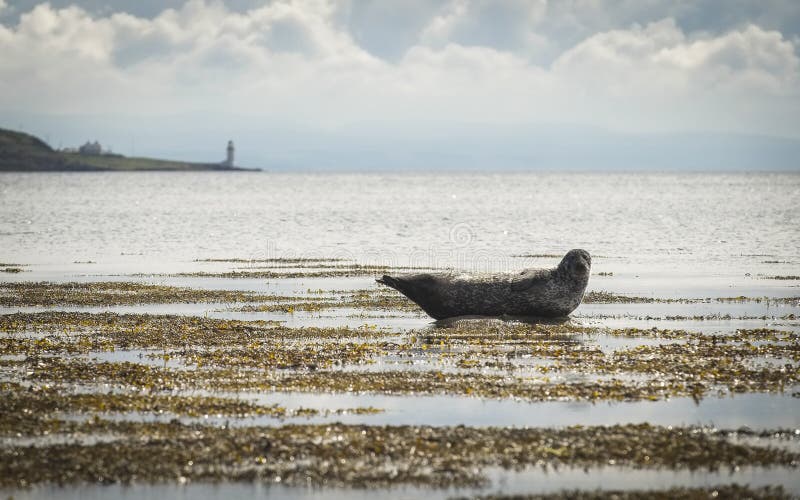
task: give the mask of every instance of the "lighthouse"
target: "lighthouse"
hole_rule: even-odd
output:
[[[228,167],[234,167],[234,154],[235,150],[233,141],[229,139],[227,146],[226,153],[226,159],[224,165]]]

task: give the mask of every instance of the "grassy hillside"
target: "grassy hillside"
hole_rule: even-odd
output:
[[[227,168],[217,164],[208,164],[185,162],[136,157],[112,156],[100,155],[102,156],[91,156],[72,153],[61,153],[61,156],[65,158],[71,164],[79,164],[89,169],[102,170],[127,170],[131,171],[138,170],[238,170],[236,169]]]
[[[118,155],[105,155],[93,156],[60,152],[53,149],[39,138],[25,133],[0,128],[0,171],[128,171],[151,170],[186,171],[195,170],[241,170],[237,168],[230,168],[215,164],[194,163],[135,157],[126,157]]]
[[[27,134],[4,129],[0,129],[0,171],[67,170],[95,170],[91,168],[83,168],[79,165],[73,165],[62,155],[50,148],[46,143],[34,136]]]

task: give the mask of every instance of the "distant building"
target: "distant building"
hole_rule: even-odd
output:
[[[92,143],[88,141],[86,143],[78,148],[78,153],[85,155],[102,155],[102,148],[99,142],[95,141]]]
[[[227,167],[234,167],[234,156],[235,150],[233,141],[229,140],[227,145],[226,154],[226,159],[221,163]]]

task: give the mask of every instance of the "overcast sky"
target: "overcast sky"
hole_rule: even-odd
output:
[[[412,164],[419,166],[489,161],[503,152],[508,157],[492,166],[558,166],[561,157],[573,163],[576,147],[590,158],[608,150],[610,164],[625,160],[614,145],[650,144],[656,153],[678,142],[684,155],[702,155],[704,138],[724,151],[735,136],[777,155],[794,155],[800,135],[800,3],[796,0],[619,0],[505,1],[439,0],[179,1],[56,0],[49,2],[0,0],[0,125],[46,136],[55,147],[95,138],[126,154],[157,154],[197,160],[220,155],[228,138],[236,140],[241,162],[257,166],[326,166]],[[648,156],[638,149],[629,160],[640,163]]]

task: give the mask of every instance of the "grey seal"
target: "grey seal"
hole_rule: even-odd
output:
[[[515,273],[477,274],[439,273],[426,273],[397,276],[385,275],[375,281],[397,290],[420,306],[428,315],[438,320],[454,317],[471,315],[484,316],[518,316],[563,317],[568,315],[580,305],[589,279],[592,258],[586,250],[574,249],[567,253],[555,269],[530,269]]]

